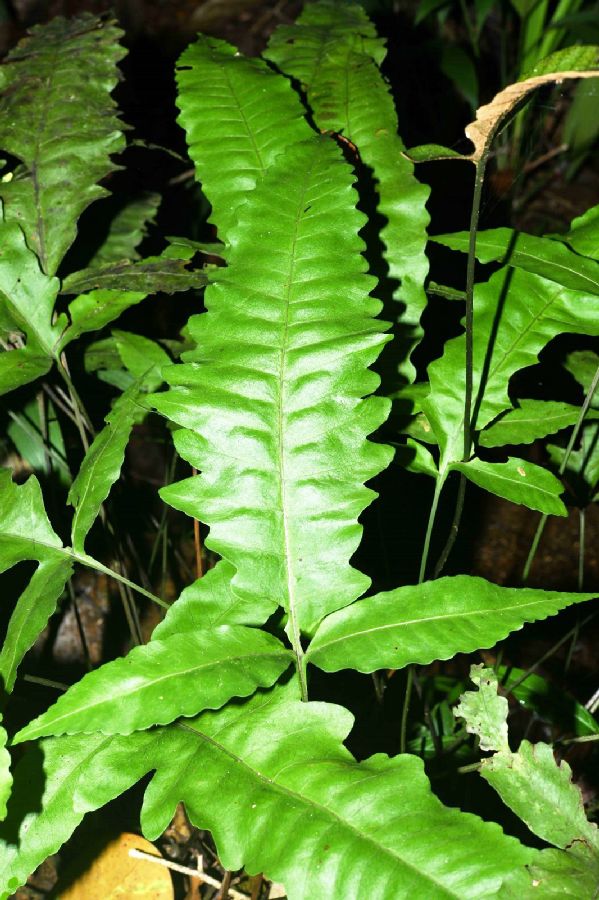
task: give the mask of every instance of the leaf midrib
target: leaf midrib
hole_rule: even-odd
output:
[[[595,280],[575,268],[573,262],[572,267],[570,267],[561,262],[556,262],[553,260],[536,254],[530,250],[519,249],[516,243],[511,257],[504,262],[508,265],[515,266],[510,260],[518,256],[524,259],[530,259],[581,278],[589,284],[595,294],[599,292],[599,280]],[[494,243],[493,241],[487,240],[484,245],[491,248],[493,253],[496,254],[493,259],[503,259],[505,252],[502,245]],[[531,274],[541,274],[536,271]],[[564,246],[562,243],[557,246]],[[542,275],[550,279],[547,275]]]
[[[402,628],[437,621],[465,618],[476,616],[499,616],[504,613],[509,613],[515,611],[522,611],[549,603],[549,599],[543,598],[537,601],[528,601],[527,603],[501,607],[497,606],[490,608],[446,613],[406,620],[398,621],[352,632],[329,640],[315,647],[312,652],[312,645],[306,654],[307,659],[334,644],[355,638],[396,628]],[[592,594],[580,595],[580,603],[592,599],[598,595]]]
[[[177,669],[171,669],[161,676],[145,682],[133,688],[107,698],[103,697],[97,701],[64,713],[49,720],[46,724],[53,727],[64,720],[95,710],[107,704],[114,703],[115,699],[129,698],[159,686],[164,682],[193,675],[204,670],[216,667],[222,669],[223,665],[240,663],[245,660],[254,660],[261,659],[272,660],[278,657],[286,658],[291,656],[291,652],[284,647],[268,651],[252,652],[216,659]],[[31,734],[36,738],[50,735],[41,722],[43,730],[31,728]],[[94,728],[90,731],[62,732],[68,734],[93,733],[98,729]],[[112,734],[126,736],[129,732],[116,731]],[[115,663],[125,663],[127,658],[123,657]],[[191,714],[197,716],[197,711]],[[34,739],[28,736],[27,740]],[[52,734],[57,735],[54,730]]]
[[[236,764],[247,770],[253,778],[257,779],[265,786],[303,805],[316,808],[320,813],[336,822],[338,826],[354,834],[359,841],[370,844],[379,855],[382,850],[391,860],[397,868],[404,867],[410,870],[423,880],[426,880],[440,892],[436,896],[460,899],[462,895],[451,893],[445,885],[434,878],[430,874],[419,869],[412,863],[406,860],[397,852],[383,844],[377,842],[375,838],[360,830],[331,809],[306,795],[286,786],[263,774],[221,743],[190,725],[185,723],[176,723],[178,727],[194,733],[198,739],[205,741],[217,750],[226,755]],[[344,760],[318,760],[303,761],[297,765],[304,766],[318,762],[336,764]]]

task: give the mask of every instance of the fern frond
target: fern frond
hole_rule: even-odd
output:
[[[262,60],[243,57],[230,45],[218,39],[202,36],[184,52],[179,61],[177,74],[180,114],[179,121],[186,131],[190,155],[196,167],[197,175],[212,206],[214,219],[221,240],[226,241],[236,218],[236,211],[279,155],[288,147],[311,136],[311,131],[303,117],[304,111],[299,99],[285,79],[278,77]]]
[[[86,14],[69,20],[58,18],[43,26],[36,26],[7,57],[0,71],[0,147],[18,158],[23,165],[15,171],[13,180],[0,182],[0,196],[4,202],[6,220],[18,222],[23,229],[29,247],[35,251],[45,272],[53,275],[75,237],[77,219],[90,203],[108,192],[97,183],[116,167],[110,156],[125,148],[122,128],[110,93],[116,85],[118,77],[116,65],[126,52],[118,42],[122,32],[112,24]]]
[[[381,278],[380,296],[392,296],[404,306],[399,316],[400,328],[397,349],[403,374],[413,380],[414,370],[407,357],[421,336],[420,318],[426,304],[424,285],[429,266],[424,252],[429,219],[425,206],[430,189],[415,178],[413,164],[401,154],[405,147],[397,131],[397,117],[389,88],[378,67],[385,56],[384,45],[361,7],[345,0],[320,0],[306,6],[296,24],[278,28],[273,35],[266,54],[282,71],[298,80],[305,92],[317,126],[323,131],[338,132],[356,146],[362,163],[372,180],[377,202],[376,212],[384,219],[379,235],[384,247],[384,265],[373,264],[373,272]]]
[[[170,728],[156,734],[156,747],[148,749],[156,774],[146,791],[141,824],[147,837],[156,838],[167,826],[178,802],[184,800],[189,817],[197,827],[211,829],[222,863],[233,870],[244,865],[249,873],[260,872],[284,884],[289,900],[312,898],[365,898],[383,900],[492,898],[509,871],[532,860],[536,853],[503,834],[499,827],[445,806],[432,794],[421,760],[407,754],[391,759],[381,753],[358,764],[342,743],[352,725],[351,713],[331,704],[298,702],[276,690],[255,696],[242,705],[230,705],[216,714],[206,713],[182,729]],[[172,765],[173,757],[180,762],[176,771]]]
[[[363,245],[357,234],[364,220],[356,208],[350,172],[332,141],[317,137],[290,150],[265,176],[230,233],[229,267],[220,271],[206,293],[207,314],[191,318],[188,329],[198,348],[183,355],[186,363],[163,371],[171,390],[153,398],[157,408],[185,429],[174,433],[178,452],[203,474],[163,489],[164,500],[211,525],[208,545],[235,566],[234,592],[253,599],[267,613],[280,605],[288,611],[291,629],[311,631],[326,613],[352,602],[368,585],[370,580],[347,565],[361,538],[357,517],[374,496],[363,484],[390,462],[391,450],[365,440],[385,419],[389,403],[383,398],[360,399],[377,388],[379,377],[366,368],[375,360],[387,338],[384,323],[375,318],[381,304],[367,295],[373,280],[364,274]]]

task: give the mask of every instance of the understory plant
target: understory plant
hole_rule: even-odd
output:
[[[55,21],[25,37],[0,68],[0,144],[7,156],[1,183],[0,305],[3,340],[0,383],[10,421],[8,439],[35,472],[20,483],[6,467],[0,479],[0,564],[3,572],[25,561],[36,566],[22,591],[4,599],[12,607],[0,660],[7,720],[20,664],[56,609],[77,564],[119,580],[136,647],[81,678],[41,715],[2,738],[0,892],[6,898],[96,810],[147,777],[139,821],[146,838],[158,839],[182,801],[193,825],[211,831],[222,866],[282,882],[289,898],[595,897],[599,860],[599,839],[566,763],[556,764],[550,744],[508,746],[506,698],[497,692],[502,672],[474,666],[470,690],[455,711],[486,753],[479,772],[536,837],[516,839],[494,822],[443,804],[432,791],[409,714],[416,667],[493,646],[515,630],[596,595],[499,586],[476,576],[442,576],[459,525],[467,482],[545,515],[566,516],[561,477],[575,466],[593,499],[598,476],[579,439],[582,431],[595,447],[595,384],[579,358],[566,361],[587,394],[578,405],[515,396],[509,382],[560,333],[599,335],[599,216],[596,208],[574,221],[568,234],[538,237],[500,228],[476,234],[485,167],[495,133],[538,86],[566,78],[586,79],[598,74],[599,48],[573,47],[547,58],[481,109],[467,132],[475,149],[465,157],[432,145],[405,151],[382,65],[385,47],[359,5],[331,0],[309,3],[296,24],[276,30],[263,59],[244,57],[224,41],[202,36],[183,53],[177,69],[179,118],[218,240],[206,244],[170,237],[157,257],[138,252],[160,199],[148,194],[122,207],[84,268],[73,272],[71,248],[82,211],[102,196],[126,134],[111,97],[122,52],[114,23],[89,17]],[[161,489],[162,501],[202,523],[216,564],[169,603],[124,573],[120,527],[109,506],[132,428],[150,414],[168,423],[176,453],[194,473]],[[464,329],[421,374],[412,355],[424,335],[428,189],[414,176],[414,162],[442,157],[477,169],[471,230],[433,238],[468,259],[465,291],[429,284],[429,291],[465,308]],[[417,579],[380,593],[352,562],[362,537],[361,514],[376,497],[368,483],[392,463],[431,479],[435,489]],[[345,670],[406,679],[399,754],[356,759],[344,745],[354,721],[346,707],[314,699],[314,679]],[[179,334],[161,342],[112,326],[124,311],[154,293],[204,287],[204,301]],[[116,390],[103,427],[95,434],[70,362],[80,358]],[[503,450],[560,432],[573,428],[570,446],[552,449],[553,470]],[[436,566],[429,559],[439,508],[451,479],[459,485],[453,527]],[[66,513],[52,525],[36,472],[62,484],[73,510],[69,542],[61,537]],[[168,609],[144,644],[130,590]],[[92,528],[106,530],[118,561],[110,567],[87,551]],[[60,420],[79,434],[81,460],[73,473]],[[475,259],[496,264],[490,278],[475,283]],[[429,737],[441,751],[450,736],[431,722]],[[579,733],[598,733],[599,726],[585,709]]]

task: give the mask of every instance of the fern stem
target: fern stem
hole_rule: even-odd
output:
[[[438,578],[442,571],[450,554],[458,534],[462,514],[464,506],[466,482],[465,476],[461,472],[454,515],[447,540],[433,572],[433,579]]]
[[[414,676],[414,672],[413,665],[408,665],[406,672],[406,686],[402,711],[400,730],[400,754],[406,753],[407,739],[407,723],[413,684]]]
[[[470,219],[465,298],[466,304],[465,329],[465,381],[464,404],[463,445],[463,461],[467,461],[470,455],[472,443],[473,358],[474,281],[476,258],[476,244],[484,179],[491,144],[489,141],[476,165],[474,187]],[[434,571],[434,579],[440,574],[454,545],[458,533],[464,506],[466,480],[462,474],[460,481],[453,520],[447,540]]]
[[[72,405],[75,420],[80,436],[82,445],[86,454],[89,449],[89,443],[86,432],[86,428],[93,437],[94,431],[91,421],[80,397],[69,374],[65,356],[63,352],[60,359],[57,359],[57,367],[60,374],[66,385]]]
[[[572,432],[561,463],[557,473],[561,479],[566,469],[569,459],[583,423],[599,382],[599,366],[598,366],[592,380],[579,413],[578,418]],[[548,518],[547,514],[543,514],[538,524],[524,568],[522,578],[523,583],[526,584],[534,558]]]
[[[156,603],[165,609],[169,609],[169,604],[141,586],[136,584],[118,572],[105,566],[97,560],[83,553],[79,553],[71,549],[65,550],[74,561],[100,572],[114,579],[121,584],[127,586],[132,590]]]
[[[469,457],[472,443],[471,434],[472,401],[473,389],[473,327],[474,305],[473,297],[476,256],[476,244],[484,179],[486,167],[490,146],[487,146],[476,166],[474,188],[469,229],[469,240],[466,279],[466,333],[465,337],[466,351],[466,373],[464,416],[464,448],[463,458],[466,462]]]
[[[435,485],[434,493],[429,515],[422,553],[418,579],[419,584],[425,580],[426,569],[430,547],[431,539],[441,493],[446,477],[446,475],[440,473]]]

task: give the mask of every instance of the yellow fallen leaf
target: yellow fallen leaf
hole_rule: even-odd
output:
[[[129,850],[135,849],[160,858],[160,854],[154,845],[142,837],[133,834],[123,833],[102,848],[89,867],[63,890],[58,890],[58,900],[120,900],[120,898],[143,898],[143,900],[173,900],[174,894],[171,876],[167,868],[144,859],[130,857]]]

